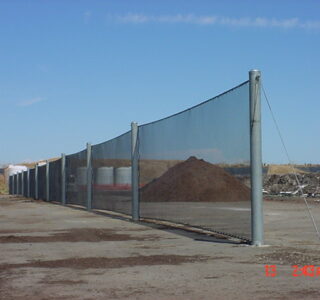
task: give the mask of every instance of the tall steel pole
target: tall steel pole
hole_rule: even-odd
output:
[[[62,205],[66,205],[66,157],[64,153],[62,153],[61,156],[61,201]]]
[[[139,158],[139,150],[138,129],[138,124],[132,121],[131,126],[131,146],[132,150],[131,155],[132,181],[132,217],[133,221],[139,221],[140,215],[139,191],[139,172],[138,168]]]
[[[90,143],[87,143],[87,210],[91,210],[92,208],[92,150],[91,152],[92,147]]]
[[[251,170],[251,204],[252,212],[251,216],[252,238],[252,245],[259,246],[263,245],[264,234],[263,213],[262,177],[262,157],[261,126],[261,102],[260,98],[261,90],[261,72],[257,70],[251,70],[249,73],[250,106],[250,148]]]

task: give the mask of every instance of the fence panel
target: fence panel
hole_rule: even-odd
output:
[[[22,194],[22,172],[19,172],[18,175],[18,187],[17,194],[20,195]]]
[[[93,179],[93,190],[92,207],[96,209],[105,209],[131,215],[131,137],[131,133],[130,131],[121,136],[100,144],[92,146],[92,157]]]
[[[18,175],[16,174],[14,174],[13,177],[13,194],[16,195],[17,193],[17,183],[18,185],[17,180]]]
[[[143,125],[139,127],[140,181],[140,197],[141,217],[170,221],[217,231],[249,239],[251,238],[250,218],[251,214],[250,191],[250,137],[249,104],[249,85],[247,81],[235,88],[185,111],[158,121]]]
[[[28,187],[28,171],[23,171],[23,196],[25,197],[29,196],[27,195],[28,189],[27,191]]]
[[[30,174],[29,175],[29,184],[30,194],[30,198],[35,198],[35,170],[34,168],[29,170]]]
[[[251,186],[250,167],[250,127],[249,82],[248,81],[220,95],[182,112],[154,122],[138,126],[140,217],[175,222],[225,233],[251,240],[251,211],[250,190]],[[129,131],[117,138],[92,146],[92,209],[105,209],[131,215],[132,197],[131,132]],[[87,206],[87,148],[77,153],[66,156],[66,203]],[[46,165],[38,166],[38,193],[39,199],[61,202],[61,159],[50,163],[49,174],[49,199],[46,199]],[[20,194],[22,190],[22,174],[12,177],[12,193]],[[35,197],[35,169],[30,169],[30,196]],[[27,190],[25,173],[23,185],[26,194]]]
[[[46,165],[40,165],[42,166],[38,166],[38,198],[42,200],[47,200],[46,193]]]
[[[61,202],[61,159],[59,159],[49,163],[49,201],[52,201]]]
[[[87,179],[86,163],[87,157],[87,149],[84,150],[77,153],[66,156],[66,200],[67,204],[74,204],[86,207]]]

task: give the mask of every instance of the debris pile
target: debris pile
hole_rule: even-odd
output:
[[[271,195],[276,195],[284,193],[295,195],[300,195],[299,188],[296,178],[294,174],[290,174],[280,175],[274,174],[272,175],[266,175],[263,182],[264,190],[268,192]],[[302,187],[305,194],[312,195],[314,196],[318,194],[320,195],[320,173],[307,173],[303,174],[297,174],[298,179]]]

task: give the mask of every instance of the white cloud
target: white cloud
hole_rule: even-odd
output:
[[[137,23],[135,24],[144,23],[152,23],[150,22],[159,23],[181,23],[202,24],[212,24],[216,22],[217,17],[213,16],[205,16],[201,17],[195,16],[191,14],[185,15],[180,14],[174,15],[167,15],[157,16],[138,14],[126,14],[128,15],[117,16],[115,17],[117,21],[121,22],[122,23]]]
[[[18,105],[18,106],[25,107],[30,106],[37,103],[44,101],[44,98],[40,97],[36,97],[36,98],[29,99],[24,101],[19,102]]]
[[[121,23],[131,23],[135,24],[152,23],[183,23],[187,24],[210,25],[215,25],[235,27],[249,27],[272,28],[277,28],[288,29],[292,28],[309,29],[320,29],[320,20],[308,21],[303,21],[297,18],[280,19],[259,17],[255,18],[234,18],[222,16],[206,15],[208,16],[199,16],[191,14],[162,15],[156,16],[152,15],[136,14],[128,13],[130,14],[114,16],[112,18]]]

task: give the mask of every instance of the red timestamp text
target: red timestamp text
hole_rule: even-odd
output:
[[[296,277],[320,277],[320,266],[308,265],[301,266],[297,265],[292,265],[291,267],[292,269],[291,276]],[[265,276],[268,277],[276,277],[277,275],[277,266],[275,265],[266,265],[264,266],[265,272]]]

